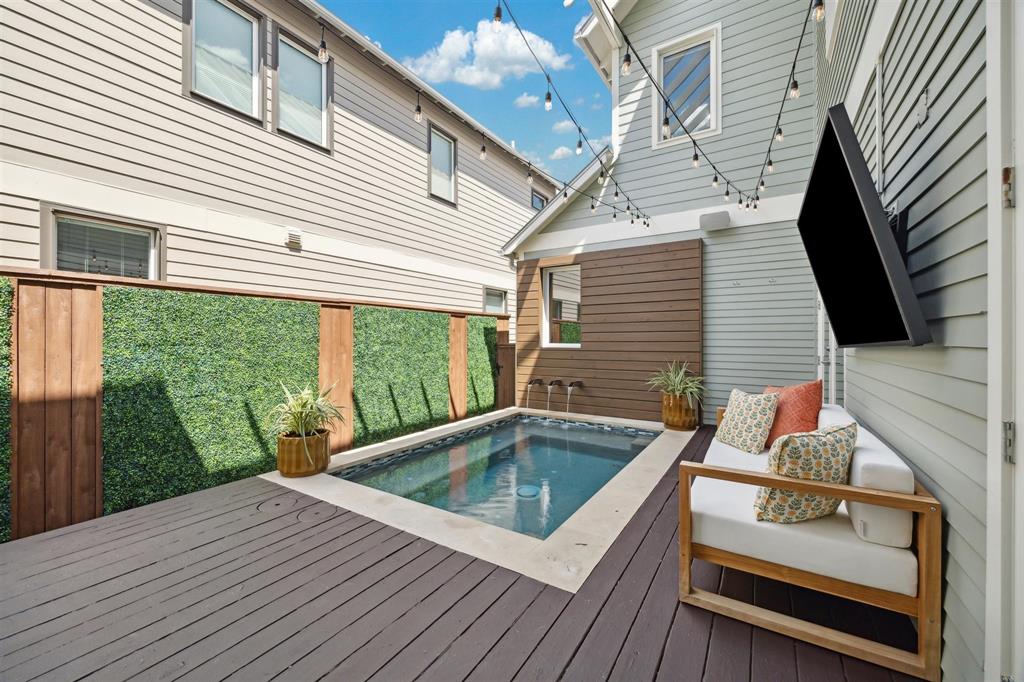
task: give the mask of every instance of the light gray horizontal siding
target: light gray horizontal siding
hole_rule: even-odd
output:
[[[311,233],[385,247],[395,251],[494,272],[512,273],[507,261],[498,249],[533,215],[524,166],[492,145],[486,161],[478,160],[479,135],[423,99],[424,123],[414,123],[415,92],[357,51],[335,40],[330,43],[335,64],[334,156],[329,156],[181,94],[182,28],[178,3],[156,5],[144,0],[14,0],[0,8],[1,49],[0,88],[4,160],[278,224],[296,225]],[[459,141],[458,209],[427,198],[427,120],[436,122]],[[316,23],[288,4],[251,2],[271,19],[316,43],[319,33]],[[220,249],[204,275],[194,263],[170,266],[168,271],[216,280],[244,270],[245,253]],[[422,297],[464,299],[466,288],[424,278]],[[8,264],[27,250],[5,228],[1,255]],[[266,259],[300,268],[283,247]],[[60,196],[39,196],[44,200],[60,202]],[[274,80],[268,75],[268,103]]]
[[[907,459],[921,480],[942,501],[947,525],[945,577],[943,671],[946,680],[981,680],[984,644],[986,351],[986,259],[984,9],[979,1],[931,3],[913,0],[904,3],[883,54],[882,131],[884,202],[910,209],[908,268],[935,342],[919,348],[869,348],[849,350],[846,371],[848,408]],[[850,112],[869,165],[877,180],[875,82],[870,80],[859,112]],[[919,94],[928,88],[930,109],[927,121],[918,128],[916,110]],[[839,44],[858,50],[861,41],[852,37]],[[837,81],[850,76],[835,73]]]
[[[705,420],[713,423],[716,408],[726,405],[730,391],[734,388],[749,392],[762,392],[767,385],[787,385],[811,380],[815,378],[816,292],[813,277],[794,222],[711,231],[704,236],[702,323],[703,329],[703,370],[706,381]]]
[[[39,267],[39,203],[35,199],[0,192],[0,264],[24,267]]]

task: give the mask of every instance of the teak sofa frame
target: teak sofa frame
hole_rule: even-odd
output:
[[[940,681],[941,622],[941,504],[917,482],[914,494],[897,493],[847,485],[791,478],[769,473],[735,469],[683,461],[680,465],[679,506],[680,567],[679,596],[680,601],[829,649],[935,682]],[[911,511],[915,516],[913,548],[918,559],[918,594],[914,597],[825,576],[692,542],[691,496],[690,482],[697,475],[756,486],[765,486],[798,492],[817,493],[846,500]],[[918,625],[917,651],[913,653],[806,621],[694,587],[691,580],[691,563],[695,559],[804,587],[915,617]]]

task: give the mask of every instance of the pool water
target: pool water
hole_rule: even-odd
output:
[[[484,522],[544,540],[659,435],[655,432],[522,415],[390,456],[334,475],[341,478]]]

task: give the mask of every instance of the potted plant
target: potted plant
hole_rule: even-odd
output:
[[[647,383],[651,386],[651,390],[658,389],[662,392],[662,418],[666,428],[677,430],[693,430],[698,426],[697,409],[701,403],[704,391],[703,378],[696,375],[688,369],[687,363],[674,361],[665,368],[660,370],[651,376]]]
[[[277,468],[283,477],[298,477],[312,475],[326,470],[330,457],[328,434],[334,423],[343,419],[340,409],[327,397],[333,386],[319,393],[308,387],[297,393],[292,393],[282,384],[286,400],[270,410],[271,432],[277,436]]]

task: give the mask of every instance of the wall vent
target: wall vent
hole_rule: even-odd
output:
[[[302,229],[295,227],[287,227],[287,234],[285,244],[289,249],[296,250],[301,250],[302,246]]]

